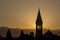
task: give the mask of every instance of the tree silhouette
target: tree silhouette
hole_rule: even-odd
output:
[[[7,39],[11,40],[12,38],[10,30],[7,31],[6,39],[9,40]]]

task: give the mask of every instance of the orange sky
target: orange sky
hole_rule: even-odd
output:
[[[0,0],[0,26],[5,26],[15,28],[20,28],[24,29],[22,28],[26,29],[24,28],[31,29],[35,29],[35,23],[38,12],[38,8],[40,8],[40,10],[43,22],[43,27],[49,29],[59,29],[60,27],[60,0]]]

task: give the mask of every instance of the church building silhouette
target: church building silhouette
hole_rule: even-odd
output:
[[[43,25],[42,20],[40,12],[40,9],[38,9],[38,13],[36,23],[36,38],[37,40],[42,39],[42,23]]]

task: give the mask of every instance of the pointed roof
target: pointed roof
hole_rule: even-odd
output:
[[[36,23],[37,25],[41,25],[42,24],[42,20],[40,12],[40,9],[38,9],[38,13]]]
[[[53,33],[49,30],[44,34],[47,35],[53,35]]]
[[[50,39],[54,37],[54,35],[49,29],[44,35],[44,37],[49,38],[50,38]]]

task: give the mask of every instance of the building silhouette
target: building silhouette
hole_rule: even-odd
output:
[[[38,13],[36,23],[36,40],[42,39],[42,23],[43,25],[42,20],[40,12],[40,9],[38,9]]]

